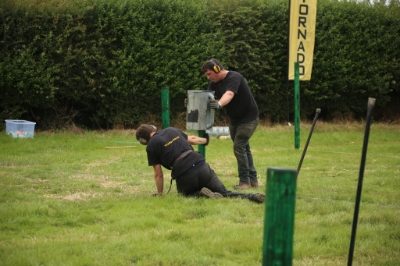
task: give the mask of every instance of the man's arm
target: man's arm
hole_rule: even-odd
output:
[[[222,96],[219,100],[218,102],[221,107],[223,107],[230,103],[233,98],[235,95],[235,93],[233,91],[229,90],[227,90]]]
[[[209,108],[216,109],[220,109],[227,105],[231,102],[235,95],[235,94],[233,91],[229,90],[227,90],[222,96],[219,100],[214,99],[209,101]]]
[[[163,191],[163,175],[162,168],[160,164],[157,164],[153,166],[154,172],[154,177],[158,195],[162,195]]]
[[[189,134],[188,139],[189,144],[193,145],[204,144],[208,144],[208,142],[207,138],[199,137],[194,135],[190,135]]]

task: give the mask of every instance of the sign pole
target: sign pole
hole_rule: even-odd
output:
[[[296,62],[294,65],[295,70],[294,89],[294,140],[294,145],[295,149],[299,149],[300,147],[300,89],[299,68],[299,64]]]

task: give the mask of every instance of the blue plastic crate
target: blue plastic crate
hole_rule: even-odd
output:
[[[33,138],[34,136],[34,132],[36,123],[34,122],[29,121],[25,120],[14,120],[8,119],[10,120],[5,120],[6,124],[6,134],[10,135],[15,138]]]

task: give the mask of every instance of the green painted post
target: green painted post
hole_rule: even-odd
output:
[[[167,87],[163,87],[161,91],[162,112],[162,127],[165,128],[169,127],[170,125],[170,114],[169,109],[170,111],[169,96],[169,88]]]
[[[295,70],[294,85],[294,127],[295,131],[294,132],[294,143],[295,149],[299,149],[300,147],[300,90],[299,69],[299,65],[297,61],[294,65]]]
[[[203,155],[204,159],[205,157],[205,145],[203,144],[199,144],[198,147],[198,152]],[[198,136],[200,137],[204,137],[206,132],[205,130],[198,130]]]
[[[297,171],[294,169],[272,168],[267,168],[267,178],[266,193],[267,197],[265,205],[264,231],[263,246],[263,266],[286,265],[292,265],[293,242],[294,228],[296,185]]]

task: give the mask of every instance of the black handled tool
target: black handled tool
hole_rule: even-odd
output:
[[[366,157],[368,145],[370,128],[372,117],[372,112],[375,105],[376,98],[369,98],[368,100],[366,120],[366,124],[364,132],[364,140],[362,149],[362,153],[360,166],[357,191],[355,205],[352,228],[348,260],[347,266],[351,266],[352,264],[353,256],[354,252],[355,240],[357,227],[359,210],[363,181],[364,172],[365,168]]]
[[[314,130],[314,128],[318,118],[321,111],[320,107],[319,109],[318,107],[315,112],[315,115],[312,124],[309,134],[309,135],[304,148],[303,151],[299,164],[297,168],[297,175],[298,177],[304,158],[307,151],[310,140]]]

